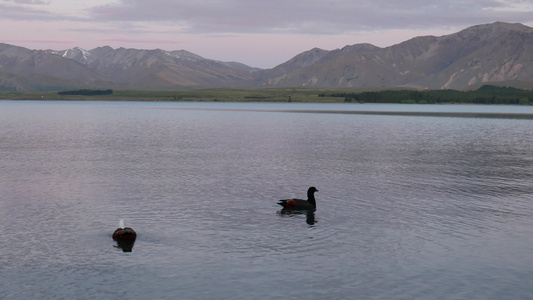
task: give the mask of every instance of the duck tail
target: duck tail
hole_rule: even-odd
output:
[[[292,208],[292,204],[291,199],[287,199],[289,200],[278,200],[280,201],[276,203],[284,208],[288,209]]]
[[[119,228],[124,229],[125,228],[125,224],[123,219],[122,218],[119,222]]]

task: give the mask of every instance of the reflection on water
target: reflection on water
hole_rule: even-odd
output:
[[[305,216],[305,220],[308,225],[313,226],[317,221],[315,217],[315,210],[309,210],[301,211],[286,209],[281,209],[278,213],[280,216],[285,217],[291,217],[298,216],[300,215]]]
[[[129,241],[131,240],[116,240],[116,245],[113,246],[115,247],[122,250],[124,252],[132,252],[133,247],[135,243],[135,240]]]
[[[530,283],[533,279],[533,133],[531,120],[283,112],[234,110],[238,109],[359,109],[349,106],[252,104],[73,102],[0,102],[0,225],[3,241],[0,245],[0,299],[73,299],[77,298],[100,299],[113,295],[131,299],[305,299],[533,299]],[[320,187],[320,202],[315,212],[279,211],[276,201],[315,184]],[[121,218],[139,233],[133,252],[126,254],[113,248],[110,236]],[[363,109],[473,111],[472,106],[382,106]],[[512,112],[529,108],[477,106],[481,112]]]

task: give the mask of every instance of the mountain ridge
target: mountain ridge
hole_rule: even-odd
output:
[[[303,68],[277,76],[275,70],[282,67],[290,70],[290,61],[265,72],[260,84],[265,87],[287,87],[300,84],[304,86],[338,88],[370,88],[403,87],[439,89],[453,88],[460,89],[476,87],[486,83],[517,80],[533,81],[533,29],[524,25],[498,22],[492,24],[476,25],[456,33],[439,37],[433,36],[416,37],[389,47],[381,48],[365,44],[358,44],[331,51],[319,61]],[[299,60],[297,55],[292,61]]]
[[[472,89],[488,83],[503,83],[533,88],[533,28],[519,23],[496,22],[491,24],[475,25],[449,35],[416,37],[391,46],[382,48],[366,43],[355,44],[332,50],[314,48],[301,53],[271,69],[257,69],[238,62],[225,62],[205,58],[185,50],[168,51],[157,49],[112,48],[107,46],[86,50],[76,47],[64,50],[32,50],[17,46],[0,43],[0,91],[21,91],[87,88],[152,89],[209,88],[217,87],[236,88],[295,87],[332,88],[400,88],[404,87],[422,89]]]

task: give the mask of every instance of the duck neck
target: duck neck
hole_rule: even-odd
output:
[[[314,194],[313,192],[308,192],[308,202],[314,206],[316,209],[316,203],[315,199]]]

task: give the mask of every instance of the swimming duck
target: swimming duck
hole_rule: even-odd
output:
[[[112,236],[114,241],[127,241],[134,242],[136,238],[136,233],[132,228],[126,227],[124,225],[124,220],[120,220],[119,224],[119,228],[117,228],[114,232]]]
[[[299,199],[292,199],[280,200],[277,204],[281,205],[284,209],[297,210],[312,210],[316,209],[316,203],[314,195],[314,193],[319,191],[314,187],[310,187],[307,192],[307,195],[308,199],[307,200]]]
[[[117,246],[114,246],[123,250],[123,252],[132,252],[132,248],[133,248],[136,238],[136,233],[132,228],[126,227],[124,225],[124,220],[120,220],[119,224],[119,228],[116,229],[112,236],[113,240],[117,242]]]

